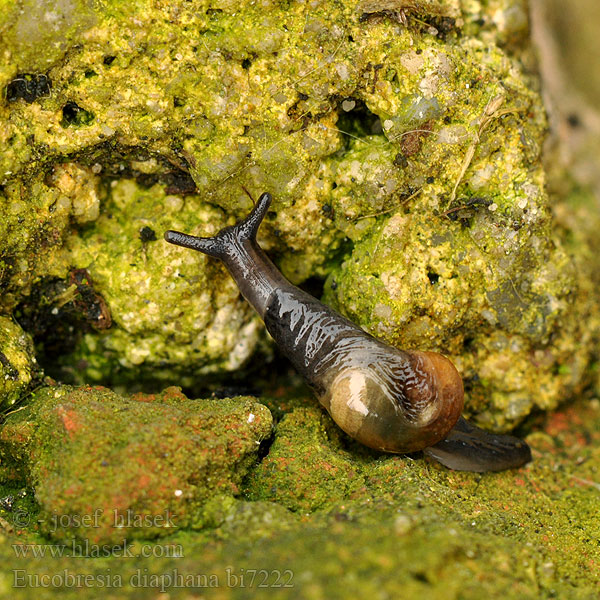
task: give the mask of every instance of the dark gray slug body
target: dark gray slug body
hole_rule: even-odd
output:
[[[344,431],[363,444],[382,451],[400,453],[422,450],[449,468],[472,471],[496,471],[519,466],[532,459],[526,442],[510,436],[490,434],[472,425],[460,416],[463,405],[462,379],[450,361],[438,353],[399,350],[376,339],[333,310],[286,280],[258,245],[255,234],[270,205],[271,196],[264,193],[248,217],[234,226],[225,228],[212,238],[201,238],[173,231],[166,231],[165,238],[170,243],[194,249],[222,260],[244,296],[258,312],[277,345],[314,390],[321,403]]]

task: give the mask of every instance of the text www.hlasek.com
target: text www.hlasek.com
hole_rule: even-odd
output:
[[[74,541],[69,544],[12,544],[13,551],[18,558],[60,558],[64,556],[79,558],[121,557],[126,558],[133,558],[137,557],[148,558],[155,557],[180,558],[184,556],[183,546],[179,544],[133,544],[126,541],[118,545],[106,545],[90,543],[86,540],[82,542]]]

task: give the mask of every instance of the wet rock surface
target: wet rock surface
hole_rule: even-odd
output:
[[[244,215],[261,192],[269,190],[275,199],[259,241],[293,282],[326,278],[325,300],[371,332],[400,347],[438,350],[450,355],[464,374],[468,390],[467,409],[489,428],[508,430],[536,408],[548,409],[585,387],[598,321],[596,304],[580,293],[590,269],[574,268],[578,256],[586,256],[588,240],[565,248],[571,234],[555,227],[540,158],[546,123],[529,42],[526,4],[519,1],[447,3],[414,2],[392,8],[375,3],[320,2],[309,11],[300,2],[287,8],[275,3],[196,7],[186,2],[91,5],[87,3],[43,3],[30,11],[8,10],[4,16],[0,86],[7,90],[0,108],[0,173],[1,309],[8,313],[34,295],[57,311],[68,298],[46,291],[59,280],[68,284],[71,271],[85,269],[112,317],[111,327],[99,332],[93,323],[75,327],[59,360],[49,367],[52,375],[66,381],[151,388],[174,382],[197,389],[204,375],[240,372],[257,353],[270,354],[261,327],[219,264],[178,249],[166,248],[160,234],[171,226],[204,236]],[[40,18],[48,25],[37,32],[38,54],[18,42],[23,31],[33,31]],[[42,348],[52,344],[44,333],[35,340]]]
[[[178,528],[201,528],[205,519],[204,504],[218,496],[239,495],[240,484],[257,455],[260,443],[271,434],[272,419],[268,408],[249,398],[213,400],[189,400],[175,387],[155,396],[139,394],[126,399],[105,388],[72,388],[54,385],[36,392],[27,407],[8,417],[0,432],[0,459],[3,463],[19,463],[26,487],[35,490],[35,499],[39,506],[38,524],[40,532],[56,540],[75,538],[96,543],[121,543],[123,539],[148,538],[165,535]]]

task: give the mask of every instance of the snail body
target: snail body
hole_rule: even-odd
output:
[[[287,281],[258,245],[256,233],[270,205],[271,197],[265,193],[259,199],[251,213],[235,226],[227,227],[211,238],[201,238],[174,231],[167,231],[164,238],[170,243],[194,249],[222,260],[243,294],[262,318],[268,331],[282,351],[313,389],[319,400],[340,428],[362,444],[384,452],[404,453],[422,450],[450,468],[479,471],[498,470],[518,466],[530,460],[530,451],[526,443],[513,437],[490,434],[472,425],[461,417],[464,396],[462,379],[450,360],[438,353],[400,350],[381,342],[332,309]]]
[[[442,439],[459,418],[463,404],[463,390],[461,377],[449,360],[436,353],[405,352],[384,344],[308,294],[292,286],[292,290],[279,288],[274,291],[264,317],[266,328],[296,369],[312,387],[320,401],[341,429],[361,443],[378,450],[400,453],[420,450]]]

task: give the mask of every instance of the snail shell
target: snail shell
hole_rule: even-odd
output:
[[[388,361],[385,370],[379,365],[371,365],[343,370],[336,376],[327,392],[320,400],[343,431],[363,444],[379,450],[390,452],[410,452],[428,447],[443,439],[459,418],[463,404],[463,388],[460,376],[450,361],[437,353],[415,352],[405,354],[410,365],[404,377],[399,377],[393,361]]]
[[[271,195],[264,193],[250,214],[235,226],[227,227],[212,238],[197,237],[174,231],[167,231],[164,238],[170,243],[194,249],[222,260],[244,296],[261,316],[268,331],[279,347],[314,390],[319,400],[340,428],[362,444],[386,452],[403,453],[421,450],[451,468],[480,471],[505,469],[523,464],[531,458],[528,445],[514,437],[490,434],[470,424],[461,417],[464,396],[462,380],[454,365],[443,355],[432,352],[399,350],[378,340],[329,307],[287,281],[257,244],[256,233],[271,203]]]

